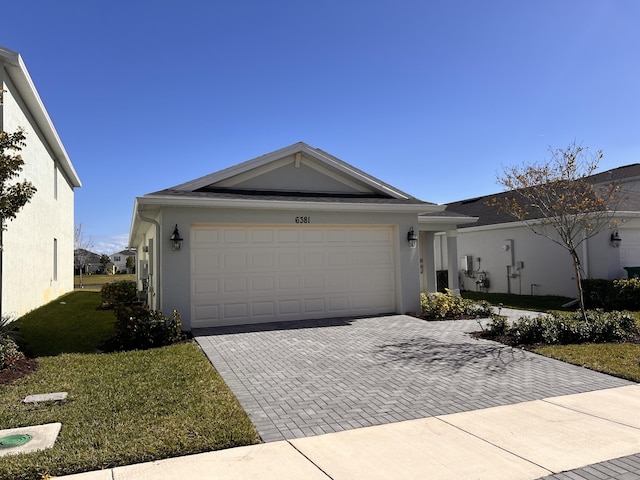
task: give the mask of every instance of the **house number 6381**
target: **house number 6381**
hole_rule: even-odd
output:
[[[301,224],[306,224],[311,223],[310,217],[308,216],[299,216],[295,217],[295,223]]]

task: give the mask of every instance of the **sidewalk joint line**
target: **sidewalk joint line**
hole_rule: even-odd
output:
[[[569,410],[577,413],[595,418],[616,424],[635,429],[636,430],[640,430],[639,426],[632,425],[592,413],[583,411],[570,406],[555,403],[549,398],[540,400],[551,405]]]
[[[513,456],[533,465],[537,466],[551,474],[560,473],[552,471],[548,468],[522,456],[503,447],[464,429],[448,422],[442,418],[444,416],[439,416],[437,417],[433,417],[454,428],[466,434],[476,438],[487,444],[491,445]]]
[[[329,479],[334,480],[330,475],[315,462],[294,445],[290,440],[286,440],[286,442],[290,445],[301,455],[306,459],[313,465]]]

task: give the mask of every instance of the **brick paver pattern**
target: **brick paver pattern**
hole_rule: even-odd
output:
[[[470,333],[482,328],[475,320],[429,322],[408,316],[397,315],[387,317],[341,320],[307,321],[195,330],[196,339],[248,414],[265,442],[297,438],[369,426],[447,414],[626,385],[630,382],[494,342],[474,338]]]

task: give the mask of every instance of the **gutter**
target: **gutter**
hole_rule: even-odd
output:
[[[142,212],[138,209],[136,209],[136,215],[141,221],[153,224],[156,228],[156,245],[155,250],[157,251],[157,255],[154,251],[154,253],[157,257],[157,262],[155,263],[156,277],[157,282],[158,286],[157,292],[151,292],[156,295],[157,301],[157,310],[161,310],[162,305],[161,300],[161,291],[162,293],[160,272],[161,266],[161,260],[162,258],[160,244],[160,224],[157,220],[147,217],[143,216]],[[152,275],[151,271],[149,275]],[[149,284],[152,284],[151,280]]]

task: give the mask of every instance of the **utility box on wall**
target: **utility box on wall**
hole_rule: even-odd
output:
[[[464,271],[465,272],[471,272],[473,269],[473,261],[472,256],[468,255],[467,255],[460,257],[459,268],[459,269]]]
[[[514,266],[514,247],[512,239],[508,239],[503,242],[502,248],[504,255],[505,266]]]

